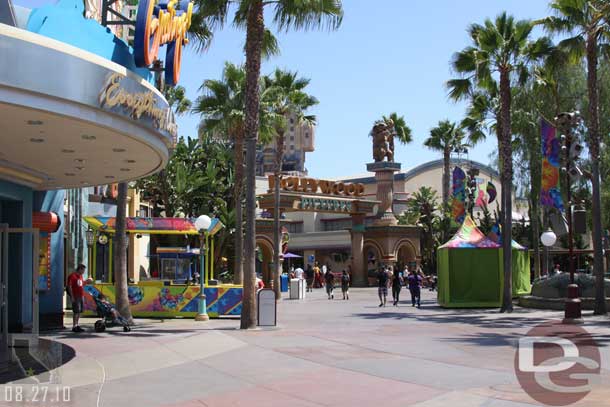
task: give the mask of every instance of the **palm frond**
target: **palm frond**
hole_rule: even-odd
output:
[[[446,82],[446,87],[448,90],[448,94],[449,98],[456,101],[465,99],[471,95],[473,90],[473,85],[471,79],[452,79]]]
[[[335,30],[341,25],[343,17],[343,9],[341,0],[301,0],[297,1],[291,0],[276,0],[274,10],[274,21],[280,30],[288,31],[289,29],[306,30],[325,27],[329,30]]]

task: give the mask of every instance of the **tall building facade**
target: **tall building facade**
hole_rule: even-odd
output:
[[[290,115],[287,121],[288,127],[285,137],[284,152],[284,157],[282,165],[282,172],[293,175],[307,175],[307,168],[305,167],[306,153],[315,151],[315,126],[308,124],[298,124],[294,115]],[[257,153],[257,162],[256,175],[263,176],[274,172],[275,166],[275,158],[277,150],[277,143],[275,139],[267,145],[259,145]]]

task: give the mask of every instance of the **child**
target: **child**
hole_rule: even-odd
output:
[[[348,288],[349,290],[350,277],[345,270],[342,271],[341,282],[342,293],[343,295],[343,300],[349,300],[349,295]]]
[[[117,321],[120,317],[120,315],[112,303],[109,302],[104,294],[100,293],[98,297],[100,301],[100,303],[104,305],[111,314],[113,316],[113,320]]]

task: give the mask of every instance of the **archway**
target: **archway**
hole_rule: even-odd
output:
[[[256,258],[256,272],[261,275],[266,287],[268,287],[271,279],[271,268],[270,266],[273,260],[273,245],[271,241],[267,238],[262,236],[258,236],[256,242],[256,247],[257,251]]]
[[[382,265],[382,251],[380,247],[374,242],[370,241],[365,241],[363,247],[363,269],[365,273],[369,285],[373,284],[376,278],[376,274],[379,269]]]
[[[415,248],[410,240],[400,240],[395,246],[396,261],[397,261],[396,265],[399,270],[404,270],[406,264],[410,270],[416,265],[417,259],[417,252]]]

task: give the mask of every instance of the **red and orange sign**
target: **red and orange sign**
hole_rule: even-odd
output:
[[[193,3],[188,0],[180,0],[160,1],[157,6],[153,0],[141,0],[138,7],[134,44],[135,63],[138,67],[149,67],[158,57],[160,46],[167,44],[165,74],[166,83],[171,86],[178,83],[180,71],[182,51],[182,46],[188,43],[187,32],[190,27],[193,9]]]

